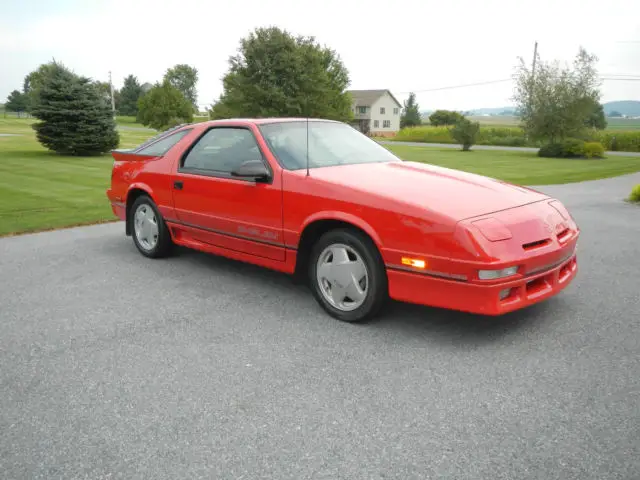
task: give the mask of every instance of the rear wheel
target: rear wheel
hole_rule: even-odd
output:
[[[148,195],[142,195],[134,201],[130,211],[130,222],[133,233],[132,237],[135,245],[140,252],[147,257],[154,258],[160,258],[168,255],[173,245],[168,229],[153,200]]]
[[[326,232],[314,246],[309,263],[309,278],[315,298],[325,310],[333,317],[346,322],[355,322],[367,320],[375,316],[388,298],[388,290],[386,273],[383,262],[375,245],[369,237],[357,231],[349,229],[339,229]]]

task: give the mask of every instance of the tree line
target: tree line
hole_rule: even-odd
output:
[[[311,36],[297,36],[276,27],[256,28],[240,41],[238,51],[228,59],[228,69],[222,80],[223,92],[207,111],[211,120],[238,117],[305,117],[324,118],[348,122],[353,119],[352,100],[347,88],[350,83],[349,71],[336,51],[319,43]],[[516,92],[514,97],[523,128],[528,136],[553,143],[580,136],[587,128],[606,128],[594,64],[597,59],[581,48],[572,68],[537,60],[538,69],[532,73],[522,59],[516,74]],[[54,61],[41,66],[26,76],[22,90],[12,92],[7,102],[7,109],[23,108],[44,122],[42,115],[57,108],[65,114],[66,128],[73,128],[73,121],[93,122],[90,115],[70,112],[79,108],[100,113],[94,121],[106,123],[111,101],[109,84],[80,77]],[[134,75],[127,76],[121,89],[114,93],[116,109],[122,115],[134,115],[142,124],[161,130],[192,121],[197,108],[197,69],[185,64],[179,64],[167,70],[162,80],[152,85],[141,85]],[[479,126],[458,112],[438,111],[429,117],[433,125],[451,125],[451,131],[467,151],[474,142]],[[401,116],[401,128],[420,125],[422,121],[415,93],[411,93],[404,105]],[[84,96],[82,102],[63,94],[66,90]],[[42,98],[42,92],[57,93],[59,97]],[[44,127],[33,125],[44,133]],[[45,110],[43,100],[49,101]],[[56,117],[50,115],[49,124]]]

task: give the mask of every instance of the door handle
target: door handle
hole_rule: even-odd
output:
[[[174,184],[174,188],[178,190],[182,190],[183,186],[183,182],[181,181],[174,181],[173,186]]]

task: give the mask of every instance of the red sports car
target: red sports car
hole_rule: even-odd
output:
[[[331,316],[344,321],[358,321],[375,315],[387,298],[408,302],[494,316],[525,307],[557,294],[569,284],[577,273],[576,248],[580,228],[561,202],[536,191],[474,174],[399,159],[393,153],[345,123],[325,120],[275,119],[234,119],[182,125],[157,136],[133,150],[115,150],[111,186],[107,193],[114,213],[125,222],[125,233],[132,236],[137,249],[148,258],[166,256],[175,244],[255,264],[308,279],[316,300]]]

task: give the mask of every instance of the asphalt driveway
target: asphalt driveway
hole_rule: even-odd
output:
[[[121,223],[0,239],[0,477],[4,479],[64,478],[237,479],[529,479],[632,480],[640,477],[640,209],[621,200],[640,179],[638,174],[601,181],[541,188],[563,199],[584,230],[579,247],[579,277],[563,294],[538,306],[496,320],[395,303],[384,318],[365,325],[345,325],[324,315],[304,288],[292,285],[287,276],[187,250],[163,261],[147,260],[136,252]]]

